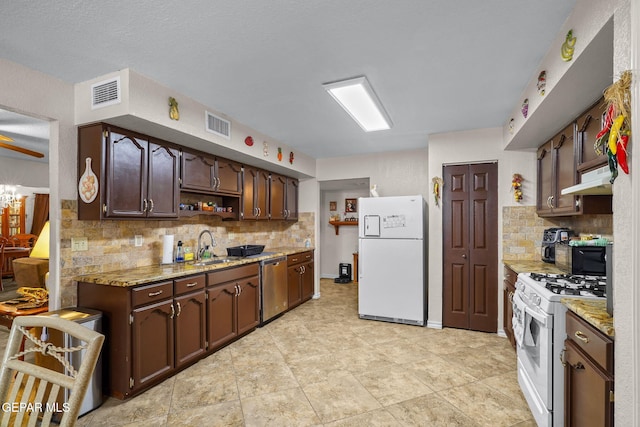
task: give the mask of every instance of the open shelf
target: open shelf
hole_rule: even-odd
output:
[[[358,221],[329,221],[329,224],[334,226],[336,235],[339,235],[339,227],[342,226],[358,226]]]

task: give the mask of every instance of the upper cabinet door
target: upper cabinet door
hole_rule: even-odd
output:
[[[555,183],[553,210],[554,214],[569,214],[576,211],[575,195],[562,195],[560,190],[575,185],[577,177],[574,157],[575,123],[572,123],[553,139],[552,143],[552,147],[554,158],[554,164],[556,180]]]
[[[287,178],[283,176],[275,174],[271,174],[270,187],[270,218],[274,220],[281,220],[286,219],[286,200]]]
[[[149,172],[147,202],[147,216],[161,218],[178,217],[179,197],[179,150],[161,142],[157,141],[149,143]]]
[[[606,104],[603,98],[599,101],[580,117],[577,119],[578,148],[576,151],[577,157],[578,171],[588,170],[607,164],[607,157],[604,153],[604,146],[601,154],[597,154],[594,147],[596,141],[596,137],[603,127],[606,110]]]
[[[181,188],[184,190],[191,190],[201,192],[214,192],[216,187],[215,174],[215,159],[201,154],[197,154],[186,151],[182,151],[182,156],[181,181],[182,179]]]
[[[287,178],[286,206],[287,214],[286,219],[294,221],[298,219],[298,188],[299,180],[291,178]]]
[[[132,133],[119,130],[109,129],[106,160],[107,180],[105,217],[142,217],[146,215],[146,208],[144,204],[147,188],[147,171],[148,141]]]
[[[215,191],[221,193],[236,195],[242,194],[242,166],[235,162],[222,158],[216,158],[216,174],[215,176],[217,181]]]

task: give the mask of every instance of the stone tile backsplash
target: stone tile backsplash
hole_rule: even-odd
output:
[[[62,214],[60,244],[62,307],[76,305],[76,289],[71,277],[83,274],[133,268],[161,263],[162,255],[162,241],[164,235],[173,234],[175,243],[179,240],[196,251],[198,234],[205,229],[209,229],[214,235],[217,245],[212,249],[216,255],[226,255],[226,247],[247,244],[259,244],[267,247],[302,246],[307,238],[314,244],[314,213],[300,213],[298,222],[274,221],[222,221],[221,217],[200,215],[189,218],[182,218],[178,221],[154,220],[125,220],[81,221],[77,219],[77,200],[63,200],[62,205]],[[85,252],[71,252],[71,237],[87,237],[89,250]],[[134,235],[142,235],[143,245],[137,248],[134,244]]]
[[[541,218],[536,215],[536,206],[504,206],[503,211],[503,251],[502,258],[506,260],[541,260],[541,246],[543,231],[548,228],[555,227],[568,227],[581,235],[594,234],[613,240],[613,215],[584,215],[571,217]]]

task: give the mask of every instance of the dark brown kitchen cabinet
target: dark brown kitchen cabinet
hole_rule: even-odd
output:
[[[173,301],[169,299],[158,303],[133,309],[131,329],[132,343],[132,359],[133,370],[131,378],[132,388],[142,388],[172,371],[174,366],[174,342]]]
[[[268,171],[263,170],[250,166],[243,166],[243,196],[242,200],[243,204],[241,219],[246,220],[269,220],[269,197],[270,175]]]
[[[173,280],[133,287],[111,286],[82,282],[78,284],[78,305],[95,309],[104,313],[106,337],[107,343],[104,347],[106,370],[105,390],[109,395],[122,399],[135,395],[173,374],[178,369],[202,357],[206,351],[206,332],[205,275],[201,274]]]
[[[242,194],[242,166],[233,161],[199,152],[186,150],[183,149],[182,153],[181,170],[181,189],[184,191],[190,191],[208,194],[217,194],[236,195],[238,196]]]
[[[608,427],[614,425],[614,378],[613,374],[614,354],[614,345],[611,339],[570,311],[566,315],[566,326],[567,338],[565,342],[564,357],[563,362],[565,366],[565,425],[579,427]]]
[[[118,219],[141,218],[174,218],[178,217],[179,195],[178,179],[179,167],[179,151],[172,145],[163,141],[153,139],[137,133],[104,124],[95,124],[78,128],[78,218],[95,220],[109,218]]]
[[[312,298],[314,293],[314,260],[313,251],[308,251],[301,253],[287,256],[287,273],[288,295],[288,304],[290,309]]]
[[[504,277],[503,282],[503,326],[506,336],[514,349],[516,345],[512,322],[513,312],[512,302],[515,291],[515,285],[517,278],[517,274],[509,266],[504,265],[503,273]]]
[[[576,173],[574,155],[575,123],[572,123],[538,149],[538,179],[537,212],[539,216],[563,216],[570,215],[576,211],[575,195],[562,195],[561,190],[576,184]]]
[[[296,179],[271,173],[270,190],[270,218],[277,220],[292,220],[297,221],[298,217],[298,187],[299,181]]]
[[[205,285],[206,280],[204,275],[197,275],[174,281],[175,291],[174,303],[175,307],[175,367],[179,368],[201,358],[207,351],[206,319],[207,321]]]
[[[260,318],[259,312],[260,308],[259,267],[257,263],[207,273],[207,318],[209,350],[215,350],[225,345],[238,337],[243,335],[258,326]]]
[[[596,141],[596,137],[603,127],[606,111],[606,104],[603,97],[591,107],[577,119],[577,142],[576,159],[578,172],[586,171],[598,167],[603,166],[607,164],[607,157],[604,153],[604,147],[601,147],[603,151],[599,154],[595,151],[594,146]]]

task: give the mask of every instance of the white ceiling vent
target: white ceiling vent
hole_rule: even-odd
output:
[[[207,132],[213,133],[220,136],[226,138],[224,139],[230,140],[231,122],[213,114],[205,110],[205,127]]]
[[[120,78],[119,76],[112,79],[96,83],[91,86],[91,103],[92,109],[100,108],[120,103],[121,101],[121,93]]]

